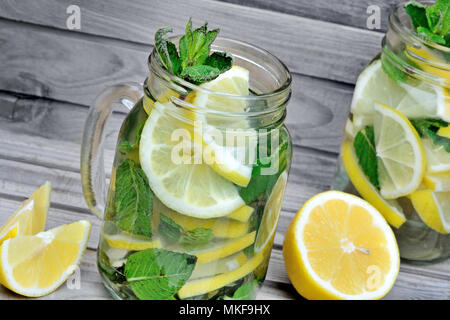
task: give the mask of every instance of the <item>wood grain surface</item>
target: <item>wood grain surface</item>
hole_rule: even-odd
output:
[[[81,289],[70,289],[66,284],[45,299],[110,299],[110,295],[103,286],[96,265],[96,250],[101,222],[90,214],[82,196],[79,169],[79,154],[82,132],[89,106],[99,92],[109,85],[128,81],[142,82],[147,75],[146,59],[152,47],[154,31],[160,26],[173,25],[176,33],[181,33],[189,16],[198,24],[207,19],[213,27],[221,27],[221,35],[247,41],[269,50],[286,63],[293,74],[293,95],[288,107],[287,125],[294,143],[293,161],[266,282],[258,295],[258,299],[301,299],[287,279],[281,250],[286,228],[297,211],[308,198],[329,188],[333,181],[343,129],[357,76],[379,50],[383,33],[366,29],[367,5],[379,5],[382,12],[381,30],[386,29],[387,13],[398,1],[367,0],[317,1],[293,0],[192,0],[188,1],[162,0],[109,1],[69,0],[2,0],[0,6],[0,223],[4,222],[39,185],[48,180],[54,185],[48,227],[87,218],[93,223],[93,232],[81,265]],[[441,263],[425,266],[402,264],[398,280],[386,299],[450,299],[450,260]],[[106,128],[105,159],[107,173],[111,168],[118,130],[125,115],[122,109],[116,108]],[[71,31],[66,28],[66,8],[71,3],[81,7],[81,30]],[[23,299],[1,287],[0,299]]]

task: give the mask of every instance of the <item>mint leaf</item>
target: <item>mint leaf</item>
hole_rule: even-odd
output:
[[[450,0],[437,0],[434,5],[430,6],[426,8],[426,14],[429,26],[433,33],[440,36],[445,36],[450,30]]]
[[[159,232],[167,239],[172,242],[177,242],[180,238],[184,231],[182,227],[176,223],[170,218],[161,213],[160,216]]]
[[[161,249],[148,249],[131,254],[127,260],[124,271],[127,280],[132,290],[137,297],[142,300],[173,300],[176,293],[185,283],[191,275],[197,259],[195,256]]]
[[[196,83],[201,83],[205,82],[210,81],[218,77],[220,73],[219,69],[206,65],[197,65],[195,66],[185,67],[181,73],[181,77],[186,80],[190,82]]]
[[[233,62],[233,58],[228,53],[224,52],[214,52],[213,54],[206,59],[205,64],[218,69],[220,73],[222,73],[228,70],[232,67]]]
[[[445,38],[442,36],[437,35],[435,34],[427,28],[421,27],[420,26],[417,30],[417,32],[418,36],[424,40],[433,42],[445,45],[446,43]]]
[[[124,231],[134,234],[152,237],[152,212],[154,195],[149,186],[147,178],[143,170],[139,167],[131,160],[127,159],[118,167],[116,175],[116,182],[115,205],[116,212],[114,218],[117,226]]]
[[[135,143],[133,143],[133,144],[128,141],[122,141],[119,145],[119,151],[122,153],[128,153],[133,150],[138,148],[139,146],[141,136],[145,123],[146,122],[142,122],[139,126],[137,130],[136,129],[136,134]]]
[[[203,228],[198,228],[188,231],[186,231],[182,239],[182,243],[186,249],[193,249],[199,246],[206,244],[213,238],[213,234],[211,229]]]
[[[359,162],[361,168],[372,184],[374,186],[378,189],[380,188],[377,167],[378,167],[375,147],[374,130],[373,126],[367,126],[358,132],[354,140],[354,144],[355,152]]]
[[[412,1],[414,2],[410,2],[405,5],[405,10],[409,16],[411,20],[411,22],[415,31],[419,27],[423,27],[428,28],[428,23],[426,11],[426,7],[420,3],[416,2]]]
[[[132,144],[128,141],[124,141],[119,144],[119,151],[122,153],[127,153],[134,149],[134,144]]]
[[[384,50],[383,48],[383,53],[381,56],[382,68],[383,70],[393,81],[398,82],[406,82],[407,80],[407,75],[395,65],[396,64],[400,64],[401,66],[401,62],[398,57],[389,50],[390,49],[385,48]],[[395,63],[394,65],[393,62]]]
[[[420,119],[418,120],[410,120],[412,124],[415,128],[420,136],[424,138],[429,138],[432,142],[435,145],[444,147],[445,151],[450,153],[450,139],[448,138],[437,135],[437,131],[442,127],[446,127],[450,124],[442,120],[434,119]]]
[[[173,67],[169,51],[168,44],[169,43],[170,43],[167,33],[169,33],[173,31],[174,30],[170,27],[165,27],[158,29],[155,34],[155,46],[156,50],[158,53],[162,62],[166,69],[173,73]]]
[[[257,280],[253,280],[253,281],[242,284],[235,292],[233,295],[233,299],[238,300],[252,300],[258,288],[258,282]]]

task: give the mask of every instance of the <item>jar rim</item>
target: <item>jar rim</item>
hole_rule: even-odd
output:
[[[216,91],[193,84],[177,76],[170,73],[163,65],[159,55],[154,47],[148,58],[148,62],[149,70],[156,65],[158,73],[162,73],[166,79],[169,79],[173,82],[179,84],[183,87],[196,91],[223,97],[251,101],[268,99],[272,99],[275,97],[285,95],[290,92],[292,83],[292,76],[287,66],[277,57],[268,51],[247,42],[226,37],[217,37],[216,40],[225,41],[250,48],[258,51],[267,56],[280,65],[287,79],[275,89],[269,92],[258,94],[258,93],[251,95],[241,95]],[[178,40],[181,36],[179,35],[170,37],[171,40]]]
[[[400,13],[406,13],[405,5],[412,1],[405,1],[398,4],[393,11],[389,16],[389,24],[398,32],[402,34],[404,40],[415,46],[424,44],[437,50],[450,53],[450,48],[435,42],[424,39],[418,36],[416,32],[409,26],[404,24],[400,18]],[[430,5],[434,4],[434,1],[417,1],[421,4],[426,5]]]

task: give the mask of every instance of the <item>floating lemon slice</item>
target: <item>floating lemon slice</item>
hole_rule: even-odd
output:
[[[189,281],[178,291],[178,295],[180,299],[183,299],[203,294],[218,289],[244,277],[256,269],[260,265],[263,260],[263,256],[262,251],[254,256],[241,266],[235,270],[225,273],[217,275],[213,277]]]
[[[250,180],[252,171],[252,165],[256,156],[257,138],[257,134],[255,130],[249,128],[248,121],[244,118],[240,118],[224,124],[225,119],[211,115],[204,115],[198,114],[195,119],[203,123],[202,129],[196,130],[196,133],[202,142],[205,149],[203,155],[206,162],[220,175],[236,184],[244,187],[247,186]],[[201,87],[215,92],[243,96],[249,95],[249,71],[239,66],[233,66],[232,68],[215,79],[209,82],[202,84]],[[247,106],[245,99],[211,93],[204,91],[197,91],[192,103],[198,107],[219,111],[244,113]]]
[[[434,192],[430,190],[418,190],[411,194],[409,197],[416,211],[424,223],[431,228],[440,233],[446,234],[450,234],[450,192]]]
[[[220,259],[229,256],[242,250],[254,243],[255,239],[256,232],[254,231],[240,238],[224,241],[214,244],[210,242],[208,249],[200,251],[193,251],[188,253],[197,256],[197,264],[201,264],[206,263]]]
[[[274,237],[280,212],[281,210],[282,202],[287,181],[287,173],[283,172],[279,177],[269,197],[265,207],[264,212],[255,243],[255,252],[259,252],[267,248],[273,237]]]
[[[80,262],[87,245],[91,226],[87,220],[82,220],[71,224],[62,226],[34,235],[22,236],[4,241],[0,248],[0,283],[11,290],[24,296],[35,297],[46,295],[54,291],[73,273]]]
[[[106,241],[110,247],[118,249],[135,250],[143,250],[151,248],[160,248],[161,244],[159,240],[150,240],[136,237],[129,234],[121,233],[112,235],[104,233],[103,236]]]
[[[247,205],[244,205],[231,213],[226,217],[228,218],[243,222],[248,222],[249,218],[250,218],[254,211],[254,208],[251,207]]]
[[[51,190],[51,186],[50,182],[47,182],[33,193],[30,198],[23,202],[19,209],[7,221],[0,229],[0,244],[7,239],[23,235],[33,235],[42,231],[45,229],[46,220],[50,201]]]
[[[426,167],[426,160],[423,146],[417,132],[407,118],[397,110],[389,106],[376,103],[374,105],[374,125],[376,152],[378,163],[378,172],[380,184],[380,192],[384,199],[392,199],[407,195],[416,190],[421,183],[425,173]]]
[[[448,173],[434,174],[427,174],[424,178],[424,184],[430,189],[437,192],[446,192],[450,191],[450,172],[446,172]]]
[[[157,102],[146,122],[140,139],[140,163],[148,178],[151,189],[160,200],[168,207],[183,214],[200,218],[209,218],[226,216],[245,204],[241,198],[235,185],[218,174],[209,166],[196,157],[198,151],[189,138],[189,131],[185,129],[185,123],[168,114],[167,108],[172,108],[168,105],[163,105]],[[173,135],[178,133],[183,134],[182,141],[172,139]]]
[[[422,139],[422,143],[426,154],[427,164],[427,171],[430,173],[437,174],[450,172],[450,153],[446,152],[443,146],[439,146],[434,144],[428,139]]]
[[[306,202],[291,223],[287,231],[283,248],[286,269],[290,280],[298,292],[307,299],[378,299],[384,296],[392,287],[399,271],[400,262],[399,253],[394,234],[380,213],[367,202],[355,196],[337,191],[329,191],[317,195]]]
[[[215,275],[232,271],[242,266],[247,261],[247,257],[242,251],[232,255],[228,257],[207,263],[201,264],[196,264],[196,265],[189,279],[191,280],[201,278],[210,277]]]
[[[379,211],[390,224],[397,228],[399,228],[406,220],[404,213],[396,200],[387,200],[382,198],[378,191],[370,182],[360,167],[351,142],[345,141],[342,146],[342,150],[341,154],[344,166],[349,177],[353,185],[361,196],[379,210]]]

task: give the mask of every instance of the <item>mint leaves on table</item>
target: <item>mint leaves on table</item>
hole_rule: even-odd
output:
[[[180,38],[179,45],[179,53],[177,50],[176,45],[169,40],[168,33],[173,32],[172,28],[168,27],[160,28],[155,34],[155,48],[165,68],[172,74],[197,85],[215,79],[222,73],[230,69],[233,63],[232,56],[224,52],[215,52],[210,54],[212,44],[219,32],[219,29],[212,30],[208,30],[207,23],[196,29],[192,30],[192,20],[190,19],[187,24],[185,30],[185,34]]]
[[[434,5],[428,6],[426,7],[418,2],[412,1],[405,5],[405,10],[409,16],[414,29],[418,35],[420,37],[425,40],[434,42],[445,46],[450,47],[450,0],[437,0]]]
[[[181,243],[186,249],[193,249],[196,247],[203,245],[207,243],[212,239],[213,235],[212,230],[205,228],[196,228],[192,230],[184,230],[184,228],[176,223],[174,220],[161,213],[160,218],[159,231],[161,235],[171,242],[177,243]]]
[[[442,120],[434,119],[420,119],[416,120],[411,120],[412,125],[414,126],[418,133],[422,137],[429,138],[435,146],[442,146],[446,152],[450,153],[450,139],[445,137],[439,136],[436,132],[442,127],[446,127],[450,124]]]
[[[147,177],[141,168],[134,163],[134,161],[127,159],[117,168],[116,177],[115,206],[116,212],[114,218],[116,225],[122,230],[137,235],[152,237],[152,212],[154,196],[149,186]]]
[[[125,265],[124,271],[127,281],[135,295],[142,300],[174,300],[177,292],[185,283],[191,275],[197,260],[195,256],[187,254],[174,252],[162,249],[148,249],[134,253],[129,256]]]
[[[373,126],[367,126],[358,132],[354,139],[354,142],[353,142],[356,155],[358,159],[359,164],[361,168],[365,174],[369,179],[373,186],[379,189],[380,187],[378,175],[378,169],[376,153],[375,145],[374,130]]]

